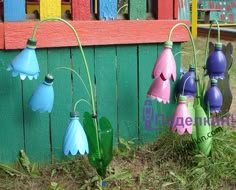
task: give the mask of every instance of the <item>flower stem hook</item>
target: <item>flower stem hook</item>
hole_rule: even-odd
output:
[[[168,41],[171,41],[171,37],[173,32],[177,27],[182,26],[186,29],[189,35],[193,50],[193,56],[194,54],[193,61],[195,69],[195,75],[197,80],[198,76],[198,70],[197,66],[198,68],[197,62],[196,49],[193,37],[189,28],[185,23],[179,23],[175,25],[171,28],[171,29],[168,36]],[[200,95],[199,82],[196,83],[197,87],[197,103],[200,104],[200,100],[199,99]]]

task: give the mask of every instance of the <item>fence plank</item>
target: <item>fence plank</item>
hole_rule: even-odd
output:
[[[174,2],[174,8],[173,17],[174,19],[178,19],[178,14],[179,10],[178,12],[179,8],[179,0],[173,0]]]
[[[113,46],[98,46],[100,47],[95,47],[95,68],[96,86],[97,100],[97,104],[98,116],[99,118],[103,116],[107,117],[111,123],[113,127],[114,139],[114,144],[118,143],[117,142],[117,91],[116,87],[117,83],[116,78],[116,48]]]
[[[53,155],[57,159],[63,158],[63,143],[64,135],[68,126],[70,113],[73,107],[72,102],[72,91],[71,76],[71,72],[65,69],[55,70],[56,68],[61,67],[66,67],[70,68],[70,49],[66,48],[56,48],[54,49],[48,49],[48,62],[49,72],[53,72],[54,80],[54,85],[53,83],[54,88],[55,100],[53,109],[51,115],[51,123],[52,145],[52,149]]]
[[[142,20],[146,19],[146,6],[147,8],[146,4],[147,2],[143,0],[129,0],[129,19],[132,20],[138,19]]]
[[[152,44],[147,45],[139,45],[139,54],[138,52],[139,58],[139,66],[138,70],[139,76],[138,74],[139,86],[139,126],[140,126],[139,130],[139,134],[140,142],[143,143],[149,142],[157,138],[158,130],[160,130],[155,128],[158,126],[156,126],[153,118],[151,125],[151,126],[156,129],[152,130],[149,130],[145,129],[146,124],[145,126],[146,117],[145,112],[146,114],[147,105],[145,105],[146,100],[151,100],[147,98],[146,97],[149,88],[153,81],[151,77],[152,70],[154,65],[157,58],[158,49],[156,44]],[[153,114],[157,113],[157,109],[156,105],[154,101],[152,101]]]
[[[89,88],[89,84],[85,68],[82,57],[81,52],[78,48],[73,48],[71,49],[72,61],[72,68],[78,72],[83,80],[89,92],[90,92]],[[80,99],[84,99],[90,102],[90,97],[87,92],[80,79],[73,72],[73,105]],[[89,67],[90,75],[93,87],[94,87],[94,48],[92,47],[84,47],[84,51],[87,62]],[[84,111],[91,113],[92,108],[84,102],[78,103],[77,110],[81,119],[81,124]]]
[[[40,18],[41,20],[46,18],[49,17],[61,17],[61,0],[49,0],[51,1],[45,0],[40,0]]]
[[[90,7],[90,0],[72,0],[72,19],[75,20],[90,20],[91,16]]]
[[[117,46],[117,76],[118,82],[117,86],[118,96],[118,100],[117,105],[118,103],[118,128],[119,132],[118,133],[119,137],[125,138],[127,140],[138,140],[138,92],[137,69],[137,45],[132,45],[128,46]]]
[[[117,16],[117,0],[99,0],[98,5],[98,13],[99,19],[104,20],[112,20],[116,18]]]
[[[164,0],[158,0],[157,7],[157,19],[160,19],[158,20],[163,19],[171,20],[173,19],[173,15],[174,9],[173,0],[168,0],[162,1]]]
[[[26,16],[25,13],[25,0],[20,0],[22,1],[16,0],[4,0],[3,7],[4,5],[4,21],[24,21]]]
[[[33,112],[28,106],[28,102],[33,92],[44,80],[45,74],[47,70],[47,50],[43,49],[39,49],[38,51],[37,49],[37,56],[40,67],[40,75],[38,79],[36,80],[25,80],[23,84],[23,90],[24,98],[23,96],[24,104],[24,115],[25,137],[25,150],[31,161],[36,162],[50,162],[50,160],[51,154],[50,149],[49,116],[47,113],[45,113]]]
[[[22,96],[21,82],[19,77],[15,78],[11,77],[11,74],[4,69],[8,66],[10,62],[20,51],[12,51],[10,52],[0,51],[0,61],[2,69],[0,71],[1,72],[0,77],[1,84],[0,93],[1,97],[0,106],[0,113],[1,113],[0,117],[1,121],[0,134],[0,163],[12,163],[17,162],[18,153],[20,149],[24,149],[24,133],[23,129]]]

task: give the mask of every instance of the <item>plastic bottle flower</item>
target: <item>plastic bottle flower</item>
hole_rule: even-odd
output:
[[[218,87],[217,86],[217,81],[216,79],[212,79],[211,82],[211,86],[206,92],[204,97],[204,101],[205,105],[209,105],[210,111],[212,113],[216,112],[216,113],[220,112],[221,107],[223,103],[223,99],[222,94]]]
[[[15,77],[19,75],[20,75],[20,79],[23,80],[27,77],[31,80],[34,78],[37,79],[38,76],[40,71],[39,68],[37,59],[35,51],[36,45],[36,41],[32,39],[28,39],[27,43],[26,48],[22,50],[20,54],[18,54],[10,64],[7,69],[8,71],[12,71],[12,76]]]
[[[196,93],[196,88],[197,90],[196,86],[195,75],[195,68],[191,67],[190,67],[188,72],[183,75],[178,83],[178,93],[181,94],[188,96],[194,97]]]
[[[54,97],[53,82],[54,79],[52,75],[48,74],[49,75],[46,75],[44,82],[35,89],[30,99],[29,100],[29,106],[33,111],[46,112],[50,113],[52,110],[54,102]]]
[[[88,142],[87,137],[83,128],[79,120],[78,114],[75,112],[71,112],[70,115],[70,121],[69,125],[65,134],[64,141],[64,154],[67,155],[71,154],[72,155],[80,154],[82,155],[87,154],[89,153]]]
[[[169,80],[168,80],[163,81],[160,76],[159,78],[158,78],[156,78],[152,84],[148,91],[147,96],[151,97],[152,99],[156,99],[157,101],[162,102],[165,104],[165,103],[169,103],[170,95],[170,84]]]
[[[164,45],[164,49],[158,57],[153,69],[152,76],[152,78],[157,78],[161,77],[162,80],[166,80],[170,78],[171,77],[174,82],[176,79],[176,64],[172,51],[173,42],[169,41],[166,41]]]
[[[226,59],[224,53],[222,51],[222,43],[219,42],[215,44],[215,49],[209,56],[207,60],[206,67],[207,74],[208,74],[210,78],[221,79],[225,78],[224,77],[224,73],[226,69]]]
[[[181,135],[187,132],[190,134],[192,133],[192,118],[190,113],[186,104],[187,97],[185,96],[180,95],[177,107],[174,113],[171,124],[171,128],[172,132],[176,132],[176,131]]]
[[[112,139],[113,135],[113,129],[108,119],[104,117],[97,118],[96,97],[95,95],[88,64],[78,35],[76,30],[70,23],[63,19],[56,17],[50,17],[40,20],[35,26],[31,38],[28,40],[26,48],[16,57],[8,67],[7,70],[12,72],[12,76],[20,75],[20,77],[23,81],[27,76],[30,79],[37,78],[39,74],[39,68],[37,58],[35,53],[36,43],[35,37],[39,26],[44,22],[51,21],[59,21],[65,24],[70,28],[74,35],[83,59],[83,62],[86,73],[89,89],[87,87],[79,74],[73,69],[65,67],[61,67],[58,69],[66,69],[71,71],[69,72],[74,72],[79,78],[84,86],[89,96],[89,102],[85,100],[91,108],[91,113],[89,113],[89,117],[84,118],[83,121],[84,124],[89,131],[85,133],[79,121],[78,116],[74,113],[76,109],[71,114],[71,118],[70,123],[64,138],[64,154],[70,154],[74,155],[78,153],[84,155],[82,154],[88,153],[88,146],[90,150],[88,157],[91,165],[96,169],[99,175],[105,178],[106,172],[106,168],[112,159],[113,141]],[[54,96],[52,84],[53,78],[47,77],[43,83],[36,89],[30,99],[29,104],[33,111],[46,112],[51,112],[53,104]],[[78,101],[73,108],[76,108]],[[89,142],[87,139],[88,136]]]

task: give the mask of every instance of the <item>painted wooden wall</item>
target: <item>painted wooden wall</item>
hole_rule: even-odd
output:
[[[76,48],[63,48],[37,49],[37,55],[41,71],[40,76],[37,80],[26,80],[22,81],[18,78],[13,78],[10,73],[5,70],[10,61],[19,51],[0,51],[0,61],[1,65],[0,76],[1,85],[0,92],[0,115],[1,120],[0,135],[0,163],[6,163],[15,162],[20,149],[24,149],[32,161],[47,162],[51,160],[57,160],[63,158],[62,149],[63,139],[69,120],[69,114],[73,107],[73,105],[79,98],[89,99],[79,79],[66,70],[54,70],[58,67],[72,67],[83,76],[86,84],[85,72],[80,51]],[[146,99],[146,94],[152,82],[151,73],[154,63],[158,55],[163,48],[162,44],[144,44],[142,45],[126,45],[85,47],[85,52],[93,78],[93,82],[96,89],[98,116],[107,116],[110,120],[114,129],[114,145],[116,145],[119,137],[129,140],[133,140],[138,143],[144,143],[152,141],[156,139],[164,126],[157,126],[153,120],[153,126],[158,129],[150,131],[144,129],[143,115],[144,103]],[[55,78],[54,85],[55,101],[53,110],[51,114],[32,112],[27,105],[27,103],[34,89],[42,82],[47,71],[52,72]],[[173,96],[171,103],[166,105],[153,102],[156,114],[161,113],[171,115],[175,104]],[[90,111],[90,108],[85,104],[81,103],[78,107],[78,111],[82,115],[84,111]],[[175,54],[180,51],[180,43],[176,43],[173,48]],[[177,61],[179,69],[180,56],[177,56]],[[172,89],[174,89],[174,83],[172,83]]]

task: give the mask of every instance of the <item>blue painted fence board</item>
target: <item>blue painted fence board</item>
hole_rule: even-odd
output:
[[[4,21],[25,21],[26,16],[25,9],[25,0],[4,0]]]
[[[117,15],[117,0],[99,0],[98,9],[98,11],[99,19],[104,20],[111,20],[116,19]]]

